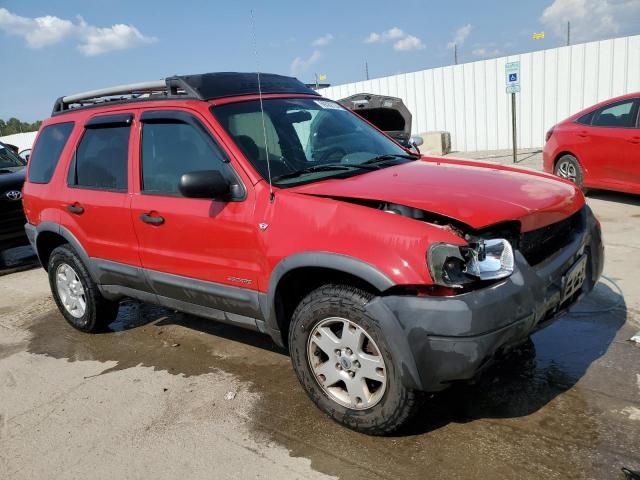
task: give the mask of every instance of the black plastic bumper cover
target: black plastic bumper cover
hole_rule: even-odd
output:
[[[520,253],[516,251],[516,264],[513,275],[503,281],[489,287],[452,297],[430,297],[386,296],[376,297],[368,306],[370,314],[377,319],[385,333],[403,374],[403,381],[408,387],[426,391],[439,391],[454,381],[470,379],[499,352],[521,343],[535,330],[547,325],[569,306],[561,297],[563,277],[582,255],[588,255],[587,276],[582,288],[582,294],[591,291],[601,274],[604,260],[604,252],[599,225],[588,207],[584,207],[584,229],[576,233],[569,244],[535,267],[531,267]]]

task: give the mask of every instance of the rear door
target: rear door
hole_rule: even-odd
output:
[[[131,131],[134,117],[133,113],[119,113],[115,114],[91,116],[86,122],[82,133],[77,143],[68,169],[62,197],[61,222],[80,242],[90,257],[133,266],[139,266],[138,248],[129,212],[130,204],[129,184],[130,174],[129,160]]]
[[[598,176],[604,184],[613,186],[630,183],[631,176],[638,175],[634,168],[638,154],[640,143],[639,133],[636,126],[638,111],[638,99],[627,99],[601,108],[594,112],[590,127],[585,127],[589,138],[589,148],[585,155],[591,156],[592,173]]]
[[[232,287],[240,287],[246,290],[257,290],[257,278],[261,268],[258,244],[257,225],[253,222],[254,198],[252,189],[246,189],[246,199],[239,201],[225,201],[182,197],[178,189],[180,177],[187,172],[203,170],[218,170],[233,183],[244,189],[243,183],[231,164],[229,158],[197,112],[176,109],[172,110],[150,110],[142,113],[138,171],[139,176],[132,202],[131,215],[139,241],[141,262],[155,291],[160,296],[250,316],[254,314],[251,297]]]

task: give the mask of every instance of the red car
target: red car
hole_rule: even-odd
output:
[[[521,343],[591,289],[602,271],[603,255],[600,228],[578,188],[546,174],[478,163],[421,157],[407,150],[354,113],[288,77],[237,73],[213,73],[187,76],[61,97],[39,132],[29,164],[24,193],[28,235],[49,277],[53,296],[63,316],[75,328],[88,333],[103,329],[117,317],[119,299],[129,297],[262,332],[287,349],[300,383],[319,408],[348,427],[371,434],[390,433],[403,425],[420,407],[421,392],[439,391],[456,381],[470,379],[497,355]]]
[[[635,93],[608,100],[580,112],[554,126],[547,132],[543,155],[545,171],[573,181],[583,189],[593,188],[619,191],[640,194],[640,93]]]

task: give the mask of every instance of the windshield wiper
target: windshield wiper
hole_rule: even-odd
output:
[[[322,171],[333,171],[340,170],[349,171],[357,169],[375,170],[379,168],[371,165],[355,164],[321,164],[308,167],[304,169],[274,177],[273,180],[280,180],[298,177],[305,174]]]
[[[384,154],[372,158],[359,165],[370,165],[377,164],[392,160],[399,159],[397,158],[415,160],[421,157],[417,155],[403,154]]]

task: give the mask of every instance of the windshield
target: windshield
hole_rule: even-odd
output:
[[[12,149],[0,143],[0,173],[4,173],[16,171],[22,169],[26,165],[26,161],[18,156]]]
[[[406,151],[357,116],[336,103],[327,99],[267,99],[263,101],[265,117],[263,126],[259,100],[234,103],[212,107],[212,113],[263,178],[268,179],[267,154],[274,186],[286,187],[336,177],[345,177],[365,173],[371,170],[409,161],[413,159]]]

